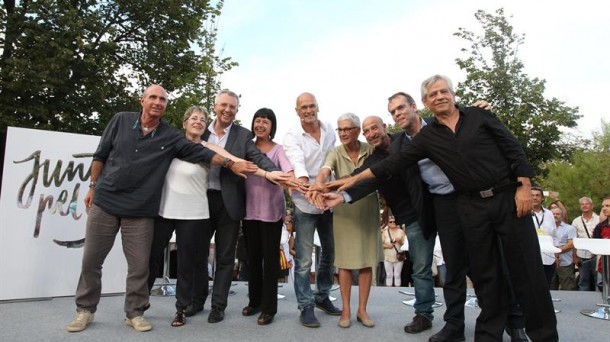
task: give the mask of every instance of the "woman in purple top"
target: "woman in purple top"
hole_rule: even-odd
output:
[[[257,321],[259,325],[265,325],[271,323],[277,311],[277,289],[279,274],[279,252],[283,218],[285,214],[285,202],[283,188],[260,177],[247,177],[246,182],[246,192],[247,196],[246,215],[243,221],[243,231],[246,244],[247,259],[250,271],[248,284],[249,290],[249,304],[242,311],[243,316],[249,316],[261,312]],[[255,143],[256,147],[277,165],[283,172],[292,173],[293,168],[285,154],[283,147],[272,140],[275,134],[277,126],[276,116],[272,110],[267,108],[261,108],[254,115],[251,129],[256,138]]]

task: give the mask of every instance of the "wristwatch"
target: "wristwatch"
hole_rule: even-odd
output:
[[[96,181],[91,181],[89,184],[89,188],[94,188],[96,185]]]
[[[227,157],[226,156],[223,160],[222,166],[226,168],[231,168],[235,162],[229,158]]]

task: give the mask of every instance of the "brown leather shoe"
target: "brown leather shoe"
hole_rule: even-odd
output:
[[[404,332],[414,334],[419,333],[426,330],[431,329],[432,325],[431,321],[422,315],[419,315],[419,314],[414,317],[412,322],[407,324],[404,328]]]

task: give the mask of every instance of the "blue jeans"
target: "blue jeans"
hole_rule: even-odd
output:
[[[423,234],[422,229],[419,223],[416,221],[406,226],[406,233],[409,246],[409,255],[413,264],[412,273],[416,300],[414,305],[415,313],[423,316],[432,321],[433,317],[433,310],[432,306],[435,301],[434,282],[431,269],[433,258],[433,252],[435,241],[435,234],[426,239]]]
[[[589,259],[580,259],[581,263],[579,267],[579,274],[578,291],[595,291],[595,286],[597,275],[597,257],[593,257]]]
[[[328,210],[321,214],[311,214],[305,213],[295,207],[295,211],[293,216],[294,224],[296,229],[295,246],[296,255],[295,259],[294,286],[298,304],[298,309],[301,310],[307,306],[315,304],[315,300],[319,301],[328,297],[333,281],[334,247],[334,243],[332,221],[332,213]],[[312,259],[314,232],[317,229],[321,245],[321,254],[316,272],[316,290],[313,294],[310,283],[310,272],[312,263]]]

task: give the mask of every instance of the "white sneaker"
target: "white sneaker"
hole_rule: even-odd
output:
[[[67,327],[67,331],[72,332],[79,332],[85,330],[88,324],[93,321],[94,317],[94,313],[84,310],[77,310],[77,314],[75,320],[70,323]]]
[[[138,316],[131,319],[127,318],[125,320],[126,325],[133,327],[136,331],[143,332],[149,331],[152,329],[152,325],[148,322],[145,320],[143,316]]]

